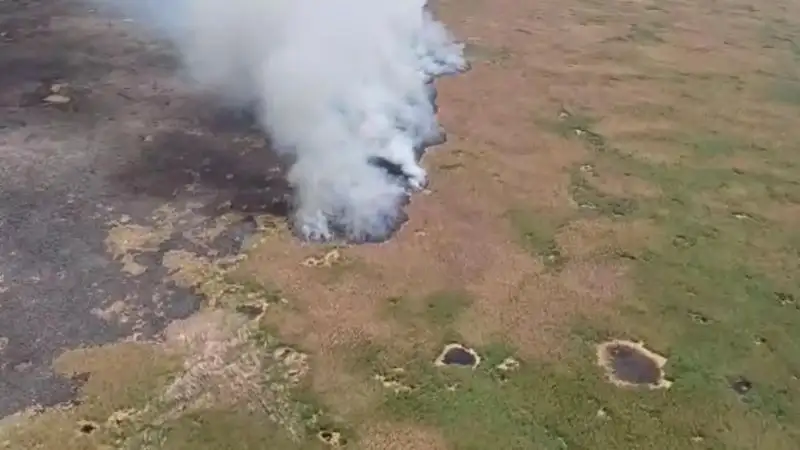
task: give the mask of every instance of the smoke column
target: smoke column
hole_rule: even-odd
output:
[[[181,55],[185,70],[203,88],[213,91],[236,105],[255,105],[261,125],[274,144],[276,151],[294,160],[287,177],[294,190],[292,226],[296,234],[307,240],[320,241],[342,238],[352,242],[381,241],[386,239],[407,219],[403,210],[410,192],[424,188],[428,178],[418,159],[427,147],[444,141],[436,117],[434,78],[467,70],[462,44],[457,44],[443,24],[435,20],[423,0],[94,0],[111,2],[173,43]]]

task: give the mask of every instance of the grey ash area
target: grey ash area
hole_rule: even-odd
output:
[[[201,300],[191,292],[166,283],[159,255],[170,249],[195,250],[183,234],[207,225],[216,216],[232,209],[253,213],[286,214],[286,185],[274,169],[278,164],[265,141],[244,115],[214,107],[214,101],[198,97],[177,77],[175,59],[165,46],[140,39],[127,22],[102,17],[76,1],[0,1],[0,241],[0,418],[34,405],[46,406],[72,401],[84,377],[66,379],[53,374],[51,361],[65,350],[108,343],[136,335],[146,339],[157,336],[170,320],[187,316],[198,308]],[[104,245],[111,222],[125,216],[133,223],[146,225],[152,221],[154,212],[166,204],[189,211],[157,253],[136,261],[149,269],[138,277],[124,272]],[[248,219],[231,227],[212,245],[221,254],[237,252],[243,238],[255,228]],[[138,320],[125,323],[106,320],[95,312],[123,299],[138,311]]]

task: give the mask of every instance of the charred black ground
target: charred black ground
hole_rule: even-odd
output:
[[[0,147],[0,296],[0,338],[8,342],[0,356],[0,418],[33,405],[47,406],[73,401],[82,381],[54,375],[50,364],[60,353],[73,348],[109,343],[133,335],[132,325],[105,321],[94,312],[122,299],[141,314],[137,335],[144,339],[157,336],[173,319],[186,317],[199,308],[201,299],[188,290],[164,282],[167,272],[160,262],[165,252],[177,249],[200,251],[185,235],[213,224],[215,218],[228,212],[245,213],[245,218],[219,235],[206,251],[220,255],[235,254],[256,228],[251,213],[286,217],[291,211],[291,190],[284,178],[286,163],[276,156],[255,120],[253,108],[235,109],[218,107],[216,100],[200,95],[176,74],[179,65],[172,48],[161,42],[145,40],[132,24],[88,10],[82,1],[23,0],[0,2]],[[154,212],[166,206],[187,213],[156,253],[136,257],[147,271],[135,277],[125,273],[103,245],[110,225],[122,217],[134,224],[152,225]],[[364,242],[380,242],[392,236],[365,237]],[[44,100],[56,91],[66,99]],[[430,84],[430,102],[435,102],[435,87]]]
[[[155,337],[174,319],[186,317],[199,308],[201,300],[190,291],[164,282],[167,270],[160,264],[163,253],[171,249],[199,250],[184,235],[213,225],[215,217],[230,211],[284,215],[288,212],[287,187],[279,172],[268,171],[280,165],[245,110],[244,114],[214,107],[214,101],[198,96],[180,81],[171,49],[157,42],[145,42],[126,22],[98,16],[79,1],[23,0],[0,2],[0,98],[0,331],[5,347],[0,353],[0,418],[37,404],[42,407],[73,402],[85,377],[65,378],[52,372],[52,360],[68,349],[114,342],[137,333],[143,339]],[[153,212],[165,206],[187,212],[160,250],[136,260],[148,270],[137,277],[124,272],[103,244],[111,223],[124,217],[132,223],[151,226]],[[220,255],[238,253],[245,238],[256,230],[252,219],[245,219],[221,233],[209,246]],[[135,331],[132,324],[105,320],[94,312],[123,299],[141,323]],[[68,101],[47,102],[43,99],[56,88]]]

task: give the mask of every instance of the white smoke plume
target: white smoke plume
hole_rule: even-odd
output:
[[[300,237],[318,242],[339,238],[357,242],[386,240],[405,220],[404,208],[410,192],[427,186],[427,172],[419,165],[419,157],[426,147],[444,141],[436,117],[434,78],[467,70],[462,44],[457,44],[444,25],[434,19],[424,0],[105,0],[122,6],[169,39],[180,52],[186,70],[199,85],[225,97],[230,102],[255,105],[261,125],[276,146],[275,150],[294,160],[287,177],[294,190],[293,228]]]

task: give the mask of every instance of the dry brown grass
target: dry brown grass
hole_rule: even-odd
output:
[[[631,255],[636,255],[651,242],[655,242],[659,237],[659,230],[653,221],[645,219],[634,220],[625,222],[620,222],[607,218],[601,217],[588,219],[577,219],[570,222],[561,229],[556,237],[559,246],[567,256],[580,259],[590,257],[594,255],[606,255],[613,251],[625,252]]]
[[[574,213],[569,171],[592,153],[582,143],[543,132],[535,123],[541,118],[556,118],[561,103],[601,111],[612,91],[622,105],[634,104],[646,94],[654,103],[668,98],[669,92],[653,92],[645,81],[627,81],[622,92],[615,78],[636,78],[642,70],[608,62],[607,56],[626,56],[622,48],[610,48],[604,43],[626,30],[626,25],[574,27],[566,8],[556,2],[525,4],[509,0],[494,4],[441,2],[439,6],[445,18],[469,42],[478,60],[470,74],[440,83],[440,118],[452,139],[425,159],[433,178],[432,194],[415,197],[409,209],[411,220],[394,240],[380,246],[339,249],[343,259],[331,267],[307,267],[303,262],[326,251],[310,248],[299,249],[286,233],[276,235],[252,252],[235,276],[251,280],[265,280],[281,287],[292,306],[271,313],[269,320],[284,338],[312,351],[312,387],[344,414],[357,416],[374,406],[375,392],[359,387],[365,379],[343,360],[364,344],[385,346],[401,353],[436,343],[438,334],[386,316],[387,298],[402,297],[412,304],[439,290],[464,290],[474,300],[453,326],[470,345],[486,346],[499,341],[511,344],[528,358],[557,354],[571,318],[608,312],[630,291],[625,265],[604,259],[604,252],[622,246],[634,251],[649,235],[646,221],[621,225],[602,220],[577,222],[556,236],[572,260],[555,273],[520,246],[505,214],[522,204],[526,209],[552,215]],[[598,189],[613,195],[659,196],[659,189],[633,176],[622,178],[611,172],[594,180]]]
[[[365,430],[366,437],[362,444],[362,450],[444,450],[450,448],[447,444],[446,440],[435,430],[423,428],[416,425],[409,425],[389,423],[372,425]]]

